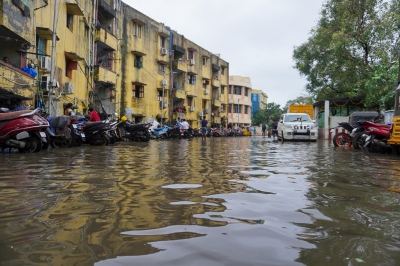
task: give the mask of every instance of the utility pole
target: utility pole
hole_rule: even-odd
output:
[[[56,83],[54,79],[55,65],[56,44],[56,38],[57,34],[56,34],[58,18],[58,12],[59,0],[55,0],[54,14],[53,27],[52,45],[51,60],[51,61],[50,84],[48,84],[50,89],[49,90],[49,116],[52,116],[53,96],[54,88],[55,90]]]

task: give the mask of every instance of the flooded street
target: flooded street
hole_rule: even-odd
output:
[[[255,137],[215,138],[183,140],[151,141],[147,143],[125,142],[105,147],[82,146],[69,149],[55,149],[35,154],[0,154],[0,265],[314,265],[398,265],[400,257],[400,214],[399,199],[400,185],[399,156],[373,154],[342,148],[336,149],[327,141],[292,143],[271,142],[269,138]]]

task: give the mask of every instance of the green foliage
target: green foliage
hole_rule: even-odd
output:
[[[321,17],[317,25],[311,32],[311,36],[307,42],[295,48],[293,55],[295,66],[307,80],[306,90],[316,101],[328,98],[363,95],[368,95],[366,102],[367,107],[387,105],[397,82],[396,71],[397,67],[393,67],[393,61],[397,61],[398,54],[393,45],[398,37],[400,16],[398,0],[389,1],[377,0],[328,0],[324,5],[321,12]],[[373,95],[369,95],[372,91]]]
[[[267,108],[263,110],[261,109],[257,110],[252,119],[252,124],[255,125],[269,124],[273,122],[271,121],[278,120],[282,112],[280,105],[272,102],[267,104]]]

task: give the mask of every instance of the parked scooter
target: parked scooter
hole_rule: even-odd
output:
[[[126,120],[128,119],[124,116],[121,118],[121,122],[117,125],[117,134],[118,134],[120,138],[136,141],[141,141],[148,142],[150,139],[150,135],[149,130],[152,124],[148,123],[141,123],[135,124]]]
[[[390,138],[390,132],[391,128],[390,125],[376,123],[368,121],[363,121],[362,124],[365,129],[365,133],[361,134],[357,134],[355,137],[355,141],[358,143],[363,143],[364,148],[368,147],[369,152],[386,153],[391,153],[391,146],[387,143]]]
[[[50,144],[53,148],[68,147],[73,147],[75,143],[76,137],[76,133],[72,123],[72,117],[64,115],[63,116],[51,117],[46,118],[50,126],[45,129],[45,131],[50,140]]]
[[[168,138],[168,132],[169,128],[168,126],[164,126],[160,128],[153,128],[150,130],[151,134],[151,137],[155,139],[164,139]]]
[[[39,152],[42,148],[44,142],[49,142],[44,131],[49,125],[47,121],[39,115],[40,109],[32,110],[27,110],[11,112],[5,112],[9,109],[1,108],[4,113],[0,113],[0,148],[17,148],[21,152],[26,152],[30,153],[35,152]]]

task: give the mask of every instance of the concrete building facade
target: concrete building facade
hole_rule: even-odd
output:
[[[251,80],[249,77],[235,76],[229,76],[229,88],[228,95],[229,99],[228,114],[229,123],[236,126],[242,127],[251,126],[251,97],[252,89]]]
[[[251,117],[253,117],[256,112],[261,109],[262,110],[266,110],[268,97],[266,93],[265,93],[261,90],[257,90],[253,89],[251,95],[252,108],[251,113]]]
[[[32,4],[28,1],[4,0],[0,16],[0,31],[1,59],[5,56],[9,57],[12,65],[0,62],[3,76],[0,76],[2,87],[30,98],[30,105],[41,107],[55,115],[63,114],[66,103],[72,102],[79,112],[86,113],[89,106],[93,106],[106,117],[113,118],[125,115],[134,122],[147,121],[159,118],[165,123],[172,123],[179,118],[186,118],[193,127],[199,127],[199,122],[203,115],[216,126],[226,125],[228,117],[227,110],[228,103],[229,63],[221,59],[219,55],[210,52],[171,29],[118,0],[100,0],[90,1],[80,0],[36,1]],[[37,73],[36,78],[20,70],[32,63]],[[177,107],[186,108],[186,112],[175,112]]]

